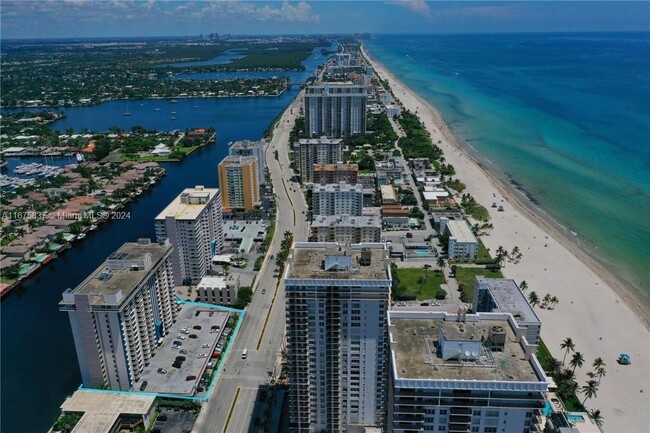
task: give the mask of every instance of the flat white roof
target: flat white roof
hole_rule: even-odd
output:
[[[395,201],[397,200],[395,190],[393,186],[391,185],[381,185],[381,194],[383,199],[387,199]]]
[[[197,288],[205,287],[218,288],[226,288],[227,286],[225,277],[217,276],[204,276],[200,281],[197,286]]]
[[[10,147],[3,150],[2,153],[14,153],[23,151],[26,148],[22,147]]]
[[[212,261],[212,262],[216,263],[221,262],[226,263],[230,263],[232,260],[233,254],[220,254],[222,255],[217,255],[213,256]]]
[[[187,188],[172,201],[156,218],[156,220],[160,220],[173,215],[177,220],[193,220],[197,218],[205,208],[219,193],[219,188],[211,188],[195,187],[193,188]],[[181,202],[181,196],[187,193],[193,198],[197,198],[202,197],[201,203],[194,203],[190,202],[184,203]]]
[[[435,191],[426,191],[426,189],[423,193],[425,200],[437,200],[441,198],[444,198],[449,197],[449,193],[446,191],[439,191],[441,190]]]
[[[138,415],[145,415],[151,410],[155,400],[155,396],[136,395],[129,393],[118,393],[78,390],[63,402],[61,409],[65,412],[84,412],[83,416],[72,431],[74,433],[109,433],[119,416],[123,414]]]
[[[455,238],[456,242],[471,243],[475,243],[477,242],[476,238],[470,229],[467,223],[463,220],[449,220],[447,223],[447,228],[449,232],[451,237]]]

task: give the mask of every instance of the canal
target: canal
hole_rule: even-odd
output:
[[[140,237],[154,237],[153,219],[183,188],[198,185],[217,187],[217,164],[227,153],[227,143],[244,139],[258,140],[269,124],[294,98],[299,89],[293,88],[278,97],[267,98],[179,99],[175,105],[167,100],[128,101],[130,116],[123,116],[125,102],[114,101],[91,107],[66,108],[67,117],[53,124],[54,130],[65,131],[70,128],[77,132],[84,130],[107,131],[114,126],[127,130],[136,125],[164,131],[212,126],[216,129],[218,137],[215,143],[198,150],[180,163],[164,163],[168,174],[157,184],[124,209],[131,218],[106,222],[96,232],[90,232],[85,240],[74,245],[1,300],[1,356],[0,373],[2,414],[0,428],[3,433],[34,433],[47,431],[58,414],[60,404],[79,387],[81,380],[67,314],[57,311],[63,290],[75,287],[111,253],[126,241],[133,241]],[[304,82],[325,59],[318,47],[305,62]],[[176,121],[170,118],[170,111],[176,111]]]

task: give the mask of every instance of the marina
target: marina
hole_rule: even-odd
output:
[[[48,165],[37,163],[30,163],[28,164],[22,164],[13,170],[14,174],[29,176],[44,177],[52,177],[60,174],[65,170],[61,167]]]

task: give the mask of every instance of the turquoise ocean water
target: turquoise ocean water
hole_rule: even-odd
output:
[[[371,56],[383,63],[394,75],[438,108],[459,141],[468,143],[487,159],[494,162],[502,173],[519,183],[532,200],[570,232],[574,231],[582,245],[589,245],[597,255],[611,264],[615,272],[639,288],[647,300],[650,295],[650,33],[583,33],[575,34],[444,35],[380,36],[364,42]]]

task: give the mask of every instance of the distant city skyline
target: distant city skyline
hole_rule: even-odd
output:
[[[428,2],[421,0],[370,1],[339,2],[335,1],[292,1],[250,2],[246,1],[122,0],[103,1],[82,0],[4,1],[0,2],[1,39],[93,37],[152,37],[185,36],[214,33],[251,34],[323,34],[365,32],[376,33],[487,33],[534,32],[650,31],[650,2],[560,2],[546,1],[524,2]]]

